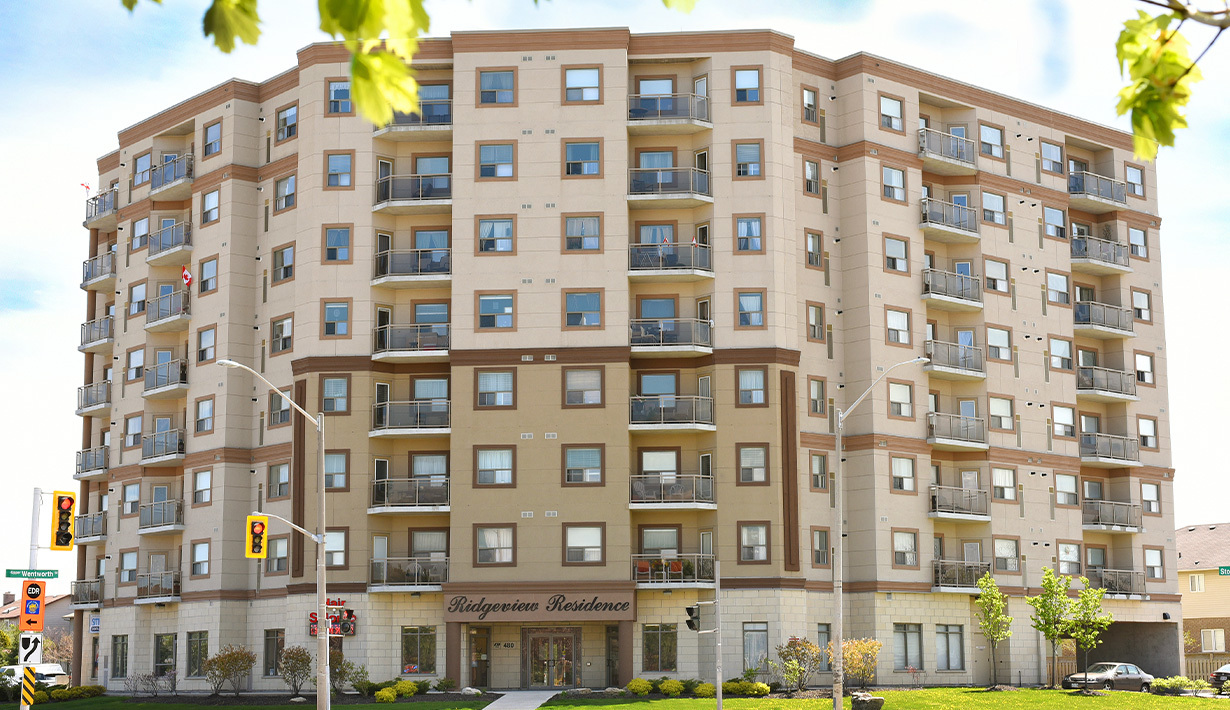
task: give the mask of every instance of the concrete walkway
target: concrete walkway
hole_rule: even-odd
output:
[[[483,710],[534,710],[542,705],[556,695],[560,691],[535,691],[513,690],[511,691],[496,691],[504,694],[486,707]]]

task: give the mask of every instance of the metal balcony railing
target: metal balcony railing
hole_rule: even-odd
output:
[[[972,233],[978,233],[978,211],[965,205],[960,205],[931,198],[922,198],[921,203],[921,220],[924,225],[938,225],[953,228]]]
[[[111,380],[105,380],[80,387],[78,390],[78,403],[77,407],[79,410],[88,408],[103,404],[109,404],[111,400]]]
[[[146,367],[144,375],[144,388],[146,392],[160,388],[174,385],[185,384],[187,379],[188,364],[186,359],[176,359],[168,362],[151,365]]]
[[[688,93],[675,93],[671,94],[629,94],[629,120],[678,119],[689,119],[703,121],[710,121],[709,97]]]
[[[114,336],[113,330],[114,318],[111,316],[104,316],[104,317],[84,323],[81,327],[81,339],[80,344],[83,346],[96,341],[108,339]]]
[[[714,485],[712,477],[692,474],[652,473],[650,474],[633,474],[630,478],[630,503],[714,503]]]
[[[406,558],[394,558],[372,559],[370,563],[370,576],[369,583],[374,586],[410,586],[439,585],[448,582],[449,561],[447,557],[410,557]]]
[[[980,373],[985,371],[983,349],[979,347],[941,341],[929,340],[924,342],[924,351],[932,366],[941,366],[966,370]]]
[[[186,154],[175,159],[153,167],[150,172],[150,189],[155,190],[181,179],[188,178],[193,178],[194,156],[190,154]]]
[[[377,179],[375,186],[375,204],[389,201],[410,200],[428,200],[451,199],[451,174],[411,174],[409,175],[395,175]]]
[[[928,416],[928,438],[946,439],[977,443],[986,443],[986,432],[983,418],[965,417],[959,415],[931,412]]]
[[[90,221],[115,211],[117,204],[118,188],[112,188],[95,196],[87,199],[85,221]]]
[[[710,195],[710,175],[708,171],[690,167],[679,167],[677,168],[633,168],[629,170],[629,193],[633,195],[685,194],[691,193]]]
[[[1101,500],[1087,500],[1082,504],[1083,520],[1083,525],[1100,525],[1138,527],[1142,527],[1142,505],[1133,503]]]
[[[1071,247],[1070,251],[1072,259],[1087,259],[1126,268],[1129,264],[1129,246],[1112,241],[1089,236],[1074,236],[1071,241]]]
[[[1136,395],[1136,376],[1134,372],[1127,372],[1101,367],[1077,367],[1077,390],[1100,391],[1132,396]]]
[[[411,325],[397,325],[379,326],[375,329],[373,349],[375,353],[396,352],[415,352],[441,350],[448,350],[450,343],[450,324],[413,324]]]
[[[115,254],[110,251],[106,251],[88,259],[83,262],[83,270],[82,285],[100,278],[107,277],[114,277],[116,272]]]
[[[106,513],[102,511],[83,515],[76,516],[74,520],[74,534],[76,538],[100,537],[106,534],[107,530],[107,518]]]
[[[980,277],[933,269],[923,269],[923,295],[938,295],[978,303],[982,302],[982,286]]]
[[[142,504],[139,508],[139,529],[158,527],[183,524],[183,501],[179,499],[169,500]]]
[[[714,579],[714,566],[715,556],[711,554],[658,552],[649,554],[641,553],[631,554],[631,574],[633,582],[646,583],[712,583]]]
[[[919,152],[934,155],[953,160],[973,166],[975,165],[977,150],[976,143],[972,140],[928,128],[920,128],[919,133]]]
[[[432,428],[450,427],[450,401],[446,399],[423,399],[419,400],[380,403],[373,405],[373,415],[372,430]]]
[[[400,479],[379,479],[373,481],[371,492],[371,507],[398,506],[437,506],[448,505],[450,501],[450,482],[447,476],[425,476],[416,478]]]
[[[80,450],[77,452],[76,465],[76,473],[79,475],[89,471],[104,470],[108,468],[109,462],[109,447],[102,446],[96,448]]]
[[[146,314],[146,322],[150,323],[169,318],[190,314],[190,292],[186,290],[181,290],[155,297],[147,303]]]
[[[955,560],[934,560],[933,565],[933,585],[939,587],[977,588],[977,580],[990,571],[991,565],[985,562],[970,562]]]
[[[1082,171],[1069,173],[1068,182],[1069,195],[1087,195],[1097,197],[1119,203],[1126,204],[1126,183],[1090,172]]]
[[[162,572],[150,572],[137,574],[137,587],[136,596],[140,599],[146,599],[181,596],[181,573],[177,571],[164,571]]]
[[[1133,437],[1121,436],[1098,433],[1081,433],[1080,438],[1080,456],[1114,459],[1130,462],[1136,462],[1140,461],[1139,441]]]
[[[713,271],[710,246],[675,243],[663,243],[661,244],[633,244],[629,246],[629,268],[634,271],[639,270],[668,270],[672,269]]]
[[[102,598],[103,578],[96,578],[87,580],[77,580],[71,582],[71,605],[101,604]]]
[[[395,112],[389,126],[412,126],[427,125],[444,126],[452,123],[452,99],[424,99],[419,102],[418,112],[406,113]]]
[[[1145,592],[1145,579],[1144,572],[1129,570],[1118,570],[1092,567],[1086,570],[1086,575],[1090,582],[1091,587],[1105,589],[1108,593],[1129,594],[1139,594]]]
[[[171,430],[145,433],[141,435],[142,459],[147,459],[171,455],[181,455],[185,453],[184,429],[173,429]]]
[[[930,490],[930,511],[936,513],[946,513],[985,516],[989,514],[989,498],[987,490],[975,489],[969,489],[949,486],[931,485]]]
[[[712,397],[673,395],[652,395],[630,397],[630,420],[632,424],[714,424]]]
[[[152,257],[174,248],[182,246],[191,246],[192,242],[191,224],[187,222],[182,222],[162,228],[148,235],[147,242],[149,251],[147,256]]]
[[[629,323],[631,346],[650,347],[691,346],[712,347],[712,335],[709,321],[689,318],[661,318],[657,319],[632,319]]]
[[[375,277],[434,275],[446,275],[451,273],[451,251],[448,247],[434,249],[390,250],[378,252],[375,258]]]
[[[1079,301],[1074,304],[1073,313],[1074,323],[1078,325],[1100,326],[1128,332],[1134,332],[1134,321],[1131,309],[1113,305],[1091,301]]]

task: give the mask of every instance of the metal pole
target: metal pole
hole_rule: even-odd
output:
[[[318,437],[318,517],[317,532],[318,536],[317,551],[317,631],[318,659],[317,710],[329,710],[331,703],[330,669],[329,658],[329,633],[331,625],[327,617],[326,576],[326,505],[324,415],[319,412],[316,422]]]
[[[33,490],[33,503],[31,519],[31,525],[28,569],[32,570],[37,569],[38,547],[37,539],[40,520],[40,514],[42,498],[42,490],[36,486]]]
[[[836,466],[833,484],[835,504],[833,528],[836,539],[834,546],[832,565],[832,573],[834,596],[834,613],[831,641],[834,651],[832,663],[833,681],[833,710],[843,710],[843,674],[844,670],[843,637],[843,570],[844,558],[843,553],[844,543],[843,468],[843,425],[844,412],[839,408],[834,408],[836,429],[835,434]]]
[[[716,646],[716,672],[715,693],[717,710],[723,710],[723,699],[722,686],[723,678],[721,613],[720,600],[721,588],[720,561],[715,560],[714,564],[715,580],[715,598],[714,603]]]

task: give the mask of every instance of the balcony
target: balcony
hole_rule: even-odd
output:
[[[76,580],[71,582],[70,600],[69,609],[93,610],[101,608],[102,599],[103,578],[97,578],[86,580]]]
[[[87,200],[85,218],[83,222],[83,227],[99,230],[105,232],[115,231],[118,223],[117,216],[118,188],[113,187]]]
[[[958,415],[932,412],[928,414],[927,431],[927,443],[937,450],[958,451],[987,451],[988,447],[984,420],[976,417],[965,417]]]
[[[973,140],[928,128],[921,128],[918,133],[919,143],[919,155],[923,162],[923,171],[943,175],[973,175],[977,173],[977,146]]]
[[[110,380],[103,381],[79,387],[76,414],[82,416],[107,417],[111,412],[111,384]]]
[[[663,135],[692,134],[712,129],[708,97],[687,93],[670,94],[633,94],[628,97],[628,118],[627,129],[629,135]]]
[[[446,399],[425,399],[419,400],[380,403],[373,405],[372,424],[368,437],[377,438],[392,438],[438,436],[448,436],[451,432],[450,401]]]
[[[932,377],[939,379],[971,381],[986,379],[983,349],[979,347],[941,341],[929,340],[924,343],[924,353],[930,360],[922,369]]]
[[[149,535],[182,532],[185,528],[183,516],[183,500],[175,499],[142,504],[139,508],[138,535]]]
[[[1098,367],[1077,367],[1077,399],[1101,402],[1131,402],[1140,400],[1136,393],[1136,373]]]
[[[980,240],[978,215],[976,210],[967,206],[942,201],[932,198],[922,198],[921,203],[921,218],[919,226],[927,239],[945,243],[964,244],[976,243]]]
[[[712,588],[714,584],[714,566],[715,556],[711,554],[687,553],[677,553],[668,549],[657,553],[631,554],[631,577],[639,588]]]
[[[1096,433],[1081,433],[1079,443],[1081,463],[1085,466],[1100,468],[1116,468],[1141,466],[1138,440],[1133,437]]]
[[[137,584],[135,604],[151,604],[178,603],[181,599],[181,573],[177,571],[155,572],[137,574]]]
[[[387,558],[371,560],[368,592],[402,592],[441,591],[443,584],[448,582],[449,560],[443,553],[433,553],[431,557]]]
[[[1141,504],[1102,500],[1085,500],[1082,506],[1082,527],[1084,531],[1090,531],[1116,533],[1144,533]]]
[[[96,512],[88,514],[76,516],[74,520],[74,537],[76,543],[81,544],[102,542],[106,540],[107,528],[107,517],[106,512]]]
[[[1068,179],[1069,204],[1071,208],[1094,214],[1101,214],[1125,208],[1127,204],[1126,183],[1090,172],[1077,171],[1069,174]]]
[[[102,446],[96,448],[80,450],[77,453],[74,480],[105,480],[109,466],[109,447]]]
[[[1131,570],[1119,570],[1100,568],[1088,568],[1085,572],[1091,587],[1105,589],[1107,598],[1125,598],[1138,597],[1145,594],[1145,580],[1144,573]]]
[[[977,580],[992,570],[990,563],[953,560],[934,560],[933,565],[933,583],[932,592],[957,593],[978,593]]]
[[[148,197],[162,201],[175,201],[189,199],[192,193],[192,184],[194,176],[194,157],[191,153],[177,157],[171,161],[167,161],[153,167],[150,172],[150,184]]]
[[[643,357],[694,357],[713,353],[711,325],[709,321],[689,318],[663,318],[661,319],[633,319],[629,321],[631,353]]]
[[[389,176],[376,179],[373,212],[396,215],[417,214],[446,214],[452,212],[451,174],[411,174]]]
[[[146,259],[146,263],[153,266],[184,266],[190,263],[193,250],[191,224],[187,222],[183,222],[168,226],[150,234],[147,238],[148,249]]]
[[[713,401],[710,397],[673,395],[652,395],[630,397],[630,420],[629,429],[633,431],[716,431],[714,420]]]
[[[183,429],[172,429],[164,431],[146,433],[141,436],[141,444],[142,448],[141,465],[146,466],[180,466],[185,456],[185,438]]]
[[[187,377],[188,363],[186,359],[176,359],[168,362],[155,364],[146,368],[144,374],[143,397],[147,399],[181,399],[185,397],[188,389]]]
[[[703,245],[693,245],[678,243],[662,243],[660,244],[629,244],[629,280],[636,282],[659,281],[684,282],[714,279],[710,247]]]
[[[1071,271],[1102,276],[1132,273],[1129,246],[1113,241],[1101,239],[1090,236],[1074,236],[1071,240]]]
[[[385,126],[374,128],[373,137],[394,141],[428,141],[451,140],[452,132],[452,99],[422,99],[419,104],[419,111],[407,114],[395,112],[392,121]]]
[[[114,318],[110,315],[84,323],[81,328],[79,351],[96,353],[110,350],[114,341]]]
[[[677,509],[700,510],[717,510],[714,495],[714,482],[712,477],[692,474],[659,473],[633,474],[630,478],[630,491],[629,508],[633,510],[668,510]]]
[[[369,515],[419,513],[446,513],[450,511],[450,483],[447,476],[426,476],[417,478],[399,479],[379,479],[372,482],[370,505],[367,511]]]
[[[691,208],[713,203],[710,188],[710,176],[708,171],[687,167],[679,168],[633,168],[629,170],[628,206],[633,209],[656,209]]]
[[[422,324],[378,326],[375,330],[374,337],[372,360],[384,362],[443,362],[448,360],[450,341],[450,324]]]
[[[83,275],[80,288],[84,290],[108,291],[113,288],[116,276],[115,252],[107,251],[83,262]]]
[[[930,487],[930,501],[929,518],[958,521],[979,522],[989,522],[989,498],[987,490],[935,485]]]
[[[1108,304],[1090,301],[1078,301],[1073,308],[1074,331],[1078,335],[1099,339],[1111,339],[1127,337],[1134,337],[1134,321],[1131,309]]]
[[[983,309],[982,283],[979,277],[934,269],[923,269],[923,288],[922,297],[927,306],[946,311],[963,312],[975,312]]]
[[[398,289],[413,288],[428,288],[448,285],[451,281],[451,250],[447,248],[434,249],[392,250],[377,253],[375,259],[375,270],[371,285]]]
[[[186,290],[179,290],[155,298],[149,301],[146,306],[146,318],[145,331],[150,332],[171,332],[184,331],[188,329],[191,315],[190,302],[190,292]]]

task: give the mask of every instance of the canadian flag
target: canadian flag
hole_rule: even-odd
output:
[[[88,193],[91,189],[89,184],[87,183],[80,183],[80,187],[81,185],[87,192]]]
[[[184,282],[186,287],[190,287],[193,281],[193,277],[191,273],[185,265],[182,269],[182,278]]]
[[[695,233],[692,238],[692,239],[691,245],[694,247],[698,246],[698,242]]]

